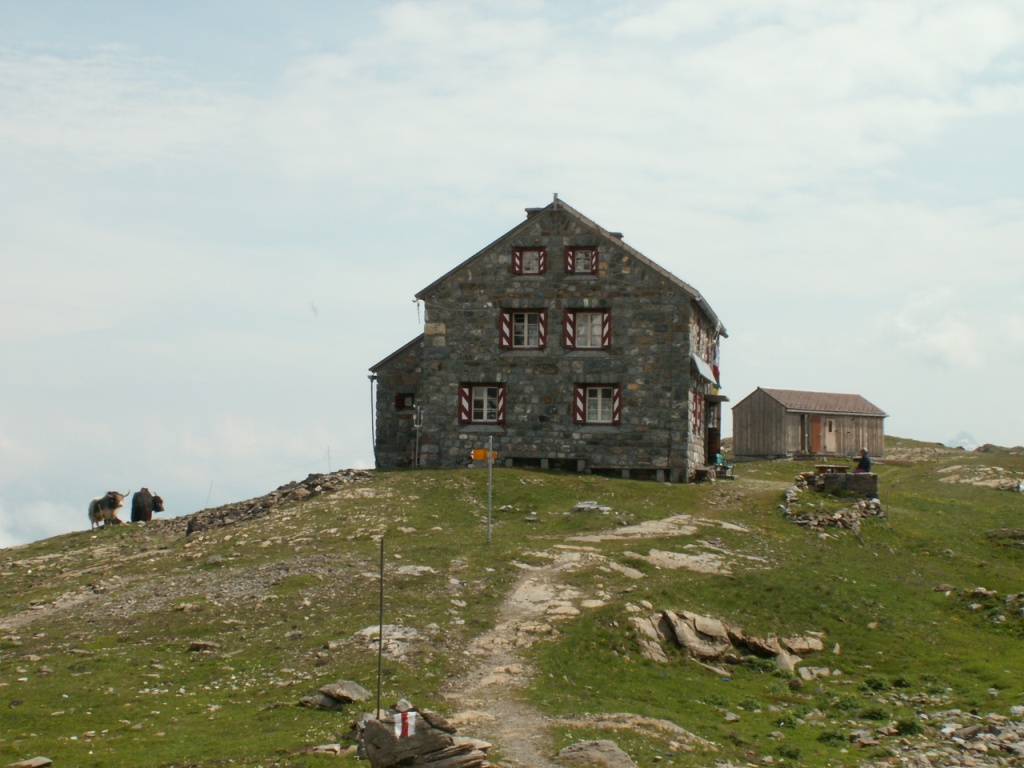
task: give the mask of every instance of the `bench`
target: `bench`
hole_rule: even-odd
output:
[[[705,482],[712,481],[716,479],[734,479],[733,470],[732,465],[727,465],[709,464],[695,470],[694,475],[695,482]]]

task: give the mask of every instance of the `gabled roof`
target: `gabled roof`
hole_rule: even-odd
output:
[[[656,272],[689,295],[693,301],[699,305],[701,310],[718,329],[721,336],[729,337],[720,320],[700,293],[690,285],[625,243],[620,233],[606,230],[564,202],[555,195],[553,201],[543,208],[527,208],[527,219],[434,281],[416,294],[415,299],[422,300],[437,286],[481,256],[499,242],[516,235],[535,221],[537,217],[556,211],[566,213],[605,238],[614,241],[636,260]]]
[[[369,368],[370,372],[377,373],[381,369],[410,349],[415,346],[422,343],[425,334],[420,334],[409,342],[374,365]]]
[[[831,393],[759,388],[763,392],[789,410],[800,412],[844,414],[852,415],[887,416],[885,412],[859,395],[854,394]]]

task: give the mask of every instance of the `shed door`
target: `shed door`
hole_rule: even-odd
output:
[[[821,416],[818,414],[811,414],[811,453],[816,454],[821,453],[822,449],[822,431]]]
[[[830,418],[825,420],[825,451],[828,453],[835,453],[837,450],[837,438],[836,423],[834,419]]]

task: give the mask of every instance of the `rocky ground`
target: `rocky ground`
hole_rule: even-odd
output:
[[[643,574],[629,563],[641,560],[656,566],[725,575],[742,560],[746,566],[771,567],[771,563],[727,550],[714,539],[714,529],[724,523],[679,515],[634,526],[610,526],[605,532],[574,538],[531,554],[531,564],[519,563],[522,574],[503,601],[495,626],[475,639],[466,651],[467,672],[442,692],[456,711],[450,722],[462,731],[492,743],[494,764],[503,768],[554,768],[572,763],[627,768],[635,765],[614,743],[614,734],[628,729],[656,735],[675,751],[714,746],[677,724],[619,712],[594,714],[578,719],[548,719],[529,704],[524,692],[536,676],[523,651],[559,633],[559,624],[613,599],[597,578],[585,590],[569,586],[567,576],[583,568],[589,573],[613,572],[642,580]],[[115,559],[98,538],[87,567],[66,571],[69,578],[87,568],[94,576],[89,587],[70,590],[56,599],[0,618],[0,633],[12,639],[39,618],[53,612],[88,609],[127,617],[144,604],[147,611],[173,605],[175,610],[190,610],[181,597],[201,593],[214,604],[256,605],[284,573],[325,573],[329,565],[320,555],[302,553],[302,541],[310,535],[331,536],[331,530],[307,531],[278,509],[282,501],[319,494],[358,495],[369,491],[360,484],[371,475],[360,470],[348,470],[289,484],[261,498],[150,524],[153,533],[202,534],[245,520],[276,514],[273,537],[291,542],[297,552],[291,561],[259,567],[244,583],[230,577],[229,571],[206,570],[166,580],[156,592],[121,579],[114,566],[126,557],[152,558],[153,552],[119,553]],[[914,702],[921,713],[922,733],[893,740],[892,725],[849,733],[852,747],[872,745],[885,738],[892,755],[869,764],[873,768],[985,767],[1024,765],[1024,710],[981,718],[964,711],[943,709],[941,701]],[[555,725],[607,730],[610,740],[577,745],[558,755],[549,735]],[[644,539],[708,530],[700,544],[677,552],[644,549]],[[422,638],[402,635],[409,628],[388,627],[385,653],[400,660]],[[607,558],[592,545],[611,538],[636,543],[621,562]],[[3,568],[48,568],[53,563],[17,560],[16,554]],[[186,555],[209,565],[200,534]],[[632,616],[651,615],[656,606],[627,604],[624,609]],[[964,477],[959,467],[948,468],[947,476]],[[408,576],[415,576],[418,565],[404,564]],[[375,642],[372,630],[361,639],[371,646]],[[282,673],[281,685],[300,683]],[[261,541],[239,541],[244,546],[261,546]],[[366,519],[366,530],[373,530],[374,520]],[[878,514],[873,510],[859,510],[859,514]]]

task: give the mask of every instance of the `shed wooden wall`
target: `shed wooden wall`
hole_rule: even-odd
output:
[[[732,408],[733,420],[733,451],[736,456],[783,456],[787,454],[786,411],[779,403],[760,390],[756,391]]]

